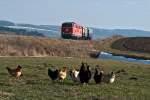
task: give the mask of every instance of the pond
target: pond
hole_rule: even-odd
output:
[[[99,56],[100,59],[107,59],[114,60],[123,61],[132,62],[136,62],[146,64],[150,64],[150,60],[138,59],[133,58],[129,58],[122,56],[116,56],[110,53],[105,52],[101,52]]]

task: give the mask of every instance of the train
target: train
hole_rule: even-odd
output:
[[[74,22],[64,22],[63,24],[62,22],[61,31],[61,37],[65,39],[76,39],[79,40],[77,39],[86,40],[91,40],[92,38],[93,30],[91,28],[82,26]]]

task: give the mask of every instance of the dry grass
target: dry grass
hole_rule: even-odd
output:
[[[112,48],[119,49],[120,50],[131,51],[135,51],[141,53],[150,53],[150,37],[133,37],[129,38],[122,38],[116,41],[112,44]]]
[[[89,41],[84,41],[66,40],[60,40],[44,38],[36,37],[22,36],[0,36],[0,56],[56,56],[79,57],[90,57],[92,53],[96,53],[92,50],[94,49],[93,42]]]

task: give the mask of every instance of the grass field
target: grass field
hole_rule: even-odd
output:
[[[0,100],[149,100],[150,96],[150,65],[146,65],[135,63],[119,62],[108,60],[89,59],[69,58],[52,57],[46,58],[39,58],[7,57],[4,57],[0,58]],[[47,74],[47,69],[50,67],[47,65],[51,64],[57,66],[57,68],[60,68],[64,66],[68,67],[69,70],[73,67],[78,67],[82,61],[86,62],[91,65],[91,67],[92,71],[93,71],[96,64],[98,64],[102,67],[105,72],[116,71],[120,69],[125,69],[127,73],[122,73],[118,74],[115,83],[111,84],[107,84],[101,83],[103,84],[96,85],[92,77],[89,84],[87,85],[76,84],[74,83],[67,77],[63,84],[56,82],[55,83],[51,81]],[[8,75],[7,71],[4,67],[14,67],[18,64],[22,65],[23,69],[23,76],[18,79],[15,78]],[[139,79],[137,80],[129,80],[130,77],[136,77]]]

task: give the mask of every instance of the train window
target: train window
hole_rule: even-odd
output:
[[[61,25],[63,26],[61,27],[72,27],[72,23],[65,23]]]

